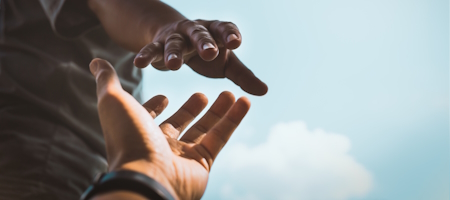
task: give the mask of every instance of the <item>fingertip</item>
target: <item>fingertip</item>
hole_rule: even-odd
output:
[[[204,94],[200,93],[196,93],[192,95],[191,96],[183,105],[180,109],[184,109],[186,111],[192,116],[195,118],[198,114],[202,112],[202,110],[206,107],[208,103],[208,99],[207,98]]]
[[[97,94],[100,102],[100,99],[105,99],[106,95],[110,97],[115,95],[119,93],[116,93],[122,90],[122,89],[121,85],[114,68],[113,67],[108,61],[102,59],[96,58],[91,61],[90,66],[91,73],[95,74],[94,75],[97,87]]]
[[[91,61],[90,65],[91,64],[95,62],[101,61],[104,59],[99,58],[95,58]]]
[[[247,79],[243,80],[241,87],[243,90],[250,94],[258,96],[262,96],[266,94],[268,91],[268,86],[263,82],[255,76],[254,76]]]
[[[150,114],[153,118],[157,117],[158,115],[162,113],[169,103],[168,98],[163,95],[157,95],[152,98],[145,103],[144,102],[143,106]]]
[[[134,60],[134,65],[139,68],[143,68],[147,67],[150,63],[150,61],[147,57],[147,56],[141,54],[137,54]]]
[[[221,117],[227,113],[230,108],[235,103],[235,99],[234,95],[231,92],[227,91],[223,91],[218,97],[213,104],[210,109],[216,115]]]
[[[240,97],[236,102],[242,110],[247,110],[247,111],[249,110],[251,106],[251,102],[250,101],[247,97],[243,96],[244,97]]]
[[[102,69],[111,67],[111,64],[107,61],[103,59],[98,58],[94,58],[89,65],[90,69],[90,71],[94,76],[98,76],[97,75],[101,68]]]
[[[202,93],[194,93],[190,98],[190,100],[193,100],[201,104],[206,106],[208,103],[208,98]]]
[[[223,99],[225,99],[229,101],[229,102],[233,102],[233,103],[235,102],[235,98],[234,94],[229,91],[223,91],[219,96],[218,98]]]
[[[216,48],[212,43],[208,42],[204,44],[203,43],[202,50],[216,49]]]
[[[98,60],[99,60],[98,58],[94,58],[90,63],[89,65],[90,71],[92,75],[96,76],[96,75],[98,68]]]
[[[203,45],[199,52],[200,57],[204,60],[207,61],[211,61],[215,59],[219,54],[219,50],[218,50],[217,46],[212,43],[208,42],[209,43],[203,44]]]
[[[183,63],[183,59],[177,55],[175,54],[170,54],[167,56],[166,63],[166,67],[170,69],[171,70],[176,70],[180,69]]]
[[[105,61],[105,60],[98,58],[94,58],[90,63],[89,65],[91,74],[93,74],[95,77],[99,69],[100,62]]]
[[[268,90],[268,88],[267,84],[263,83],[263,86],[261,91],[263,92],[259,93],[262,95],[260,96],[267,94]]]
[[[164,106],[164,108],[168,105],[169,101],[169,100],[166,96],[162,95],[158,95],[152,98],[158,99],[156,100],[162,103],[160,104]]]
[[[148,66],[151,63],[160,58],[160,56],[163,52],[163,47],[161,43],[159,42],[154,42],[148,44],[141,49],[135,57],[134,61],[134,65],[139,68],[144,68]]]
[[[266,95],[268,91],[268,87],[265,83],[261,82],[257,88],[256,86],[256,89],[254,91],[254,95],[261,96],[265,95],[265,93]]]
[[[239,36],[235,34],[231,34],[227,36],[226,41],[226,48],[231,50],[234,49],[238,48],[241,44],[241,40]]]
[[[251,105],[250,101],[245,97],[240,97],[234,104],[227,114],[229,120],[230,120],[234,123],[239,124],[241,121],[245,116],[249,110]]]
[[[215,59],[219,54],[219,50],[216,48],[212,49],[210,49],[202,50],[199,54],[201,58],[205,61],[211,61]]]

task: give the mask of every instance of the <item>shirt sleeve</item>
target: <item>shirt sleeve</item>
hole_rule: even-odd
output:
[[[43,8],[45,13],[51,24],[53,30],[56,34],[65,38],[74,38],[81,35],[85,32],[101,24],[95,15],[89,8],[87,4],[87,0],[39,0]]]

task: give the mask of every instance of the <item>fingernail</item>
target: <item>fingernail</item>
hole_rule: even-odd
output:
[[[227,42],[234,41],[232,40],[237,40],[238,38],[239,37],[235,34],[231,34],[227,36]]]
[[[90,69],[91,73],[95,76],[97,72],[99,63],[97,62],[99,61],[96,60],[92,61],[90,65]]]
[[[179,57],[175,54],[169,54],[168,59],[169,60],[170,60],[178,58]]]
[[[216,48],[215,47],[212,43],[207,43],[203,45],[203,50],[212,49]]]
[[[139,58],[143,58],[144,56],[145,55],[139,54],[135,57]]]

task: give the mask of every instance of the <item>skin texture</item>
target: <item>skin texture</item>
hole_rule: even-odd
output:
[[[164,186],[178,199],[200,199],[205,191],[211,166],[219,153],[250,108],[250,103],[247,98],[241,97],[236,102],[232,93],[228,92],[221,93],[215,102],[202,118],[198,121],[180,138],[181,133],[206,106],[208,102],[207,97],[200,93],[193,94],[180,109],[160,125],[156,125],[153,119],[159,115],[168,104],[167,98],[160,95],[153,98],[141,105],[129,94],[123,90],[113,67],[106,61],[99,59],[94,59],[90,65],[91,72],[96,78],[97,84],[98,106],[99,115],[105,139],[109,171],[125,169],[141,172],[156,180]],[[143,198],[130,192],[118,191],[94,197],[94,199],[141,199]]]
[[[88,5],[99,19],[109,36],[117,43],[125,48],[138,53],[134,61],[135,66],[143,68],[150,64],[158,70],[178,70],[184,62],[196,72],[204,76],[212,78],[228,78],[247,92],[254,95],[263,95],[267,93],[268,89],[267,85],[257,78],[237,57],[232,51],[240,46],[242,37],[236,25],[230,22],[201,20],[189,20],[168,5],[156,0],[89,0]]]

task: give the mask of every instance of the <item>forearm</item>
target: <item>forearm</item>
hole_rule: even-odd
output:
[[[90,8],[97,16],[109,36],[117,43],[123,47],[134,52],[138,52],[145,45],[152,42],[157,32],[166,25],[174,22],[186,19],[186,18],[174,9],[160,1],[154,0],[89,0],[88,3]]]

